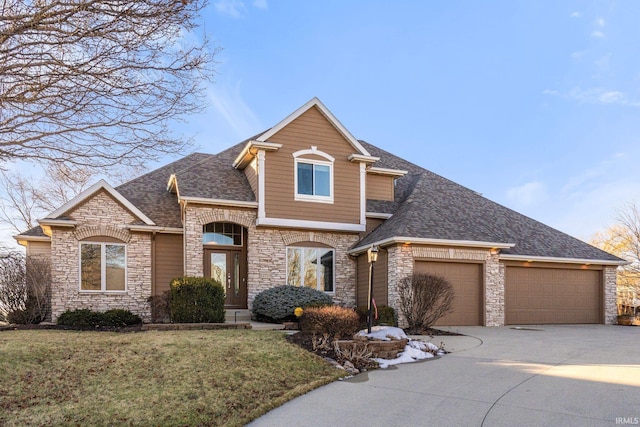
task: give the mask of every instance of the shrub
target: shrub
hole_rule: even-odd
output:
[[[350,338],[359,329],[360,323],[359,316],[353,309],[337,306],[326,306],[322,307],[314,307],[305,309],[300,321],[300,331],[315,334],[326,334],[333,339]]]
[[[64,312],[59,316],[57,321],[58,325],[78,327],[94,327],[103,326],[103,317],[102,313],[97,312],[87,309],[78,309],[76,310],[68,310]]]
[[[0,309],[4,309],[4,315],[10,323],[18,323],[22,324],[33,323],[39,323],[50,317],[50,298],[51,276],[50,261],[43,257],[33,256],[25,257],[22,253],[12,252],[0,256]]]
[[[374,317],[372,320],[372,325],[375,326],[381,325],[384,326],[392,326],[397,327],[398,323],[397,314],[393,308],[385,305],[380,305],[382,306],[377,306],[378,318],[375,318],[375,308],[373,309]],[[368,311],[365,305],[364,307],[358,307],[357,311],[360,317],[360,321],[361,325],[366,325],[368,320]]]
[[[253,302],[252,311],[257,320],[275,323],[296,319],[293,313],[296,307],[306,308],[312,306],[320,306],[331,305],[333,302],[331,297],[324,292],[309,288],[285,285],[268,289],[257,294]]]
[[[154,323],[162,323],[170,320],[169,297],[169,290],[159,295],[149,297],[147,301],[149,302],[151,310],[151,321]]]
[[[138,315],[134,314],[128,310],[122,309],[112,309],[107,311],[102,314],[104,323],[109,326],[129,326],[138,324],[142,323],[142,319]]]
[[[407,331],[412,334],[417,334],[432,326],[437,320],[447,313],[451,311],[454,294],[453,286],[444,278],[440,276],[429,274],[416,274],[403,278],[400,282],[398,287],[400,300],[400,308],[408,324]]]
[[[108,327],[122,327],[134,325],[142,323],[142,319],[137,315],[132,313],[128,310],[122,309],[112,309],[105,312],[97,312],[87,309],[78,309],[72,311],[68,310],[61,314],[58,319],[58,325],[85,328]]]
[[[177,323],[223,323],[225,319],[224,300],[225,300],[224,289],[221,284],[211,279],[199,277],[181,277],[173,280],[170,286],[169,299],[169,308],[171,321]]]

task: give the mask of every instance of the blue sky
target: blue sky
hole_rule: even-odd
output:
[[[204,15],[206,31],[221,49],[215,81],[208,89],[209,108],[179,128],[187,134],[196,134],[197,151],[215,153],[270,127],[316,95],[356,136],[474,190],[495,201],[584,240],[614,222],[618,212],[627,202],[640,201],[640,27],[640,1],[559,1],[555,0],[507,1],[376,1],[212,0]]]
[[[614,222],[619,208],[640,198],[640,82],[640,2],[628,1],[337,1],[213,0],[205,14],[206,30],[223,50],[218,56],[218,75],[209,90],[210,108],[190,121],[188,131],[197,132],[198,151],[215,153],[273,125],[316,95],[356,136],[470,188],[495,201],[584,240]]]

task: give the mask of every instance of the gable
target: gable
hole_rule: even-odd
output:
[[[131,224],[139,221],[134,215],[106,191],[101,190],[73,209],[67,212],[65,216],[81,224],[85,223],[96,224]]]
[[[265,209],[266,217],[311,221],[320,221],[351,224],[360,224],[361,212],[360,163],[350,161],[350,156],[354,155],[354,148],[341,132],[337,129],[317,107],[313,106],[301,114],[269,138],[269,142],[281,145],[279,150],[265,153]],[[296,162],[323,163],[331,165],[332,171],[332,195],[321,202],[316,201],[300,200],[296,192]]]
[[[154,222],[150,219],[127,199],[104,180],[100,180],[60,207],[43,219],[39,221],[41,224],[57,222],[59,218],[64,218],[70,215],[70,213],[78,209],[83,205],[93,199],[100,194],[108,195],[108,199],[119,205],[121,210],[138,221],[148,225],[154,225]],[[133,223],[133,220],[126,223]]]

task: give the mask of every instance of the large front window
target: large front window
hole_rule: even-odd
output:
[[[296,160],[296,200],[307,200],[331,202],[333,200],[332,193],[332,164],[328,162],[301,160]]]
[[[287,284],[293,286],[303,286],[327,292],[334,292],[334,256],[335,252],[333,249],[317,248],[289,247],[287,250]]]
[[[126,248],[124,244],[102,243],[81,243],[80,247],[81,255],[80,277],[81,277],[80,289],[84,291],[126,291]]]

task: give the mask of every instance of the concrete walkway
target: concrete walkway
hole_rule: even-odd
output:
[[[293,400],[253,422],[251,426],[311,425],[318,426],[553,426],[607,426],[640,424],[640,327],[581,325],[577,326],[550,326],[517,329],[509,328],[460,327],[455,329],[466,337],[435,337],[430,341],[437,345],[444,341],[445,349],[453,352],[440,358],[361,374],[349,380],[335,382]]]

